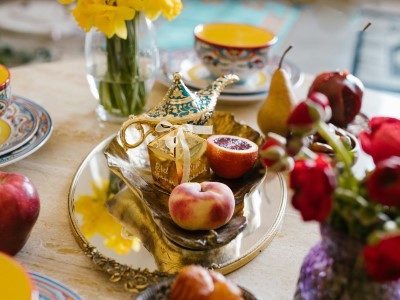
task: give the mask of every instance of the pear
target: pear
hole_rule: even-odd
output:
[[[271,81],[268,95],[261,107],[258,113],[258,117],[257,119],[259,127],[266,137],[270,131],[285,137],[288,131],[287,124],[287,120],[296,103],[296,100],[291,82],[287,73],[282,67],[283,60],[286,54],[292,47],[290,46],[283,54],[280,60],[278,67],[273,74]]]

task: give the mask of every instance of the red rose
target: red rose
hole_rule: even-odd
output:
[[[360,133],[358,137],[361,143],[363,149],[367,154],[371,155],[376,165],[380,161],[381,161],[392,156],[400,156],[400,120],[395,118],[383,117],[374,117],[369,122],[370,131]]]
[[[368,176],[367,180],[367,184],[368,192],[371,198],[376,202],[386,205],[391,206],[395,206],[400,205],[400,157],[397,156],[378,162],[374,171]]]
[[[292,203],[294,207],[300,211],[304,221],[314,220],[322,222],[329,216],[332,208],[332,194],[336,186],[336,178],[333,170],[329,163],[320,155],[314,160],[308,159],[296,161],[294,169],[290,174],[290,187],[294,190],[294,194],[292,198]]]
[[[369,245],[365,247],[363,252],[364,260],[364,264],[368,274],[372,278],[376,281],[381,282],[396,280],[400,278],[400,236],[393,237],[389,237],[382,240],[376,245]]]

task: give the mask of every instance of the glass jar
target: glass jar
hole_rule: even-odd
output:
[[[104,121],[109,121],[121,123],[126,120],[129,115],[139,115],[147,110],[147,99],[154,84],[159,66],[160,62],[158,49],[156,44],[155,31],[152,22],[146,17],[144,13],[137,13],[134,19],[126,22],[127,30],[127,39],[122,39],[115,35],[109,39],[103,33],[95,29],[87,33],[85,41],[85,56],[87,77],[91,91],[97,102],[96,112],[99,120]]]

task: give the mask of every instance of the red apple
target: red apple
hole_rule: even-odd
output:
[[[182,228],[189,230],[209,230],[219,228],[228,222],[232,217],[235,206],[235,200],[232,190],[225,184],[217,182],[203,182],[201,183],[190,182],[183,183],[175,187],[172,191],[169,198],[169,211],[172,218],[175,223]]]
[[[30,180],[22,174],[12,173],[0,172],[0,250],[14,256],[25,244],[38,217],[40,209],[40,203],[38,194],[36,188]]]
[[[344,128],[353,121],[356,115],[360,112],[364,88],[362,82],[356,77],[346,72],[326,72],[318,75],[313,82],[309,90],[309,96],[314,92],[319,92],[327,96],[332,110],[332,116],[330,122],[339,127]]]

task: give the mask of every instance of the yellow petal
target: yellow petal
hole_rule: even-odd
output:
[[[127,30],[125,21],[121,20],[115,20],[114,29],[116,35],[122,39],[127,39]]]
[[[117,6],[123,6],[131,8],[135,10],[136,11],[141,11],[144,7],[145,0],[117,0]]]

